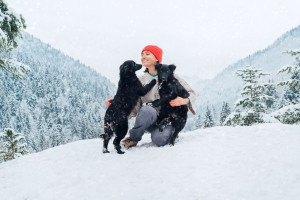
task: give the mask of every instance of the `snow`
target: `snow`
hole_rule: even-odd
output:
[[[270,114],[261,114],[262,118],[265,123],[282,123],[272,115]]]
[[[15,160],[0,164],[0,189],[1,199],[9,200],[20,199],[36,200],[45,199],[123,199],[224,199],[262,199],[266,200],[283,199],[299,199],[300,191],[300,125],[286,125],[278,124],[262,124],[249,127],[217,127],[197,130],[190,132],[182,133],[179,140],[174,147],[156,147],[152,145],[149,134],[145,135],[137,147],[127,150],[124,155],[118,155],[112,148],[111,142],[109,147],[111,154],[101,154],[102,144],[101,139],[84,140],[71,143],[22,157]]]

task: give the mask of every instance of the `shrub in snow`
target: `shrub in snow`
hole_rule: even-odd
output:
[[[24,136],[20,133],[15,133],[12,129],[6,128],[3,133],[0,133],[0,140],[1,144],[0,153],[0,162],[1,160],[5,161],[14,159],[28,153],[27,146]]]
[[[2,0],[0,0],[0,67],[7,72],[20,79],[22,78],[25,72],[30,71],[29,67],[17,61],[12,58],[7,58],[7,53],[18,46],[16,40],[18,38],[22,38],[22,32],[26,27],[24,18],[20,15],[16,14],[11,8],[8,8],[7,4]]]
[[[223,124],[226,126],[238,126],[236,125],[244,126],[248,126],[254,124],[260,123],[264,123],[263,116],[263,114],[261,113],[255,113],[251,110],[250,110],[242,112],[238,111],[237,111],[230,114],[225,120]]]
[[[300,124],[300,104],[295,104],[297,105],[292,105],[286,106],[277,111],[274,112],[270,115],[277,119],[281,122],[287,124]]]

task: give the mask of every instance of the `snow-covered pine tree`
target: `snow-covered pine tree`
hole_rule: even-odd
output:
[[[196,129],[198,129],[202,128],[203,124],[201,120],[202,120],[201,116],[199,113],[195,121],[195,125]]]
[[[207,105],[207,110],[205,116],[204,124],[203,127],[205,128],[214,127],[215,125],[215,121],[214,123],[213,117],[211,111]]]
[[[286,73],[290,75],[289,79],[286,80],[279,83],[278,85],[282,86],[286,86],[285,94],[284,95],[285,99],[290,103],[288,104],[296,104],[300,102],[300,56],[300,49],[295,49],[297,50],[292,50],[284,52],[290,54],[291,56],[295,56],[296,62],[294,65],[289,65],[282,68],[278,73],[278,74],[282,73]]]
[[[2,143],[2,147],[0,150],[0,161],[1,159],[4,161],[11,160],[21,156],[28,153],[27,146],[24,136],[20,133],[15,133],[12,129],[6,128],[3,133],[0,133],[0,142]]]
[[[279,98],[278,93],[276,89],[276,84],[275,86],[274,81],[269,80],[268,83],[267,85],[266,83],[263,93],[269,97],[270,98],[267,98],[265,103],[266,105],[266,109],[270,111],[270,112],[276,109],[276,103],[275,103],[278,98]]]
[[[230,115],[231,111],[228,103],[227,102],[223,102],[222,109],[220,115],[220,125],[224,125],[223,124],[226,118]]]
[[[278,113],[273,116],[276,118],[281,122],[291,124],[300,123],[300,49],[295,49],[297,50],[292,50],[284,52],[290,54],[291,56],[295,56],[296,61],[294,65],[289,65],[282,68],[278,73],[278,74],[282,73],[286,73],[290,75],[289,79],[286,80],[279,83],[278,85],[281,86],[285,87],[284,90],[284,94],[280,102],[280,110],[275,113]]]
[[[258,82],[259,78],[269,74],[262,73],[262,70],[257,69],[251,65],[251,60],[249,65],[247,65],[245,69],[237,70],[237,76],[241,77],[245,84],[241,94],[242,98],[238,100],[235,104],[235,110],[239,108],[241,111],[240,113],[234,112],[228,116],[224,123],[226,125],[231,125],[237,123],[231,120],[238,120],[242,121],[240,125],[244,125],[248,126],[257,123],[263,123],[262,117],[262,113],[265,113],[265,109],[266,107],[264,102],[272,97],[262,93],[266,84],[261,84]],[[241,119],[238,119],[237,115],[240,116]],[[249,58],[250,61],[250,55]]]
[[[16,39],[18,38],[22,38],[22,32],[26,27],[24,18],[20,15],[17,14],[10,8],[7,5],[3,0],[0,0],[0,68],[17,78],[22,79],[24,73],[30,71],[30,68],[22,63],[18,62],[14,59],[7,56],[7,53],[18,46]]]
[[[219,125],[216,123],[220,120],[218,119],[219,117],[215,108],[213,104],[212,106],[212,110],[213,120],[215,123],[215,125]]]

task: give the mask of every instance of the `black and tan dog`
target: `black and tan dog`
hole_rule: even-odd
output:
[[[159,91],[160,99],[156,100],[152,102],[152,106],[157,107],[161,106],[159,113],[158,118],[156,123],[161,132],[165,126],[170,123],[174,128],[173,132],[170,138],[169,144],[174,145],[175,140],[179,133],[184,127],[186,123],[187,119],[187,115],[188,109],[187,105],[184,105],[173,107],[168,103],[177,97],[188,98],[189,94],[183,86],[179,82],[174,76],[174,71],[177,67],[174,65],[157,64],[156,67],[158,74]]]
[[[156,80],[152,80],[148,85],[142,86],[142,85],[135,73],[138,70],[142,68],[143,65],[137,64],[133,61],[125,61],[120,67],[120,79],[118,85],[118,89],[116,94],[111,104],[108,108],[105,114],[104,123],[104,134],[99,136],[104,139],[103,146],[103,153],[110,153],[107,149],[109,141],[115,133],[115,138],[113,142],[115,148],[119,154],[125,153],[121,149],[120,142],[125,136],[127,132],[128,128],[128,117],[131,112],[136,105],[139,97],[147,94],[156,83]]]

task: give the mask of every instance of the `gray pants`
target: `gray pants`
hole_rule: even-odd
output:
[[[157,113],[155,109],[153,107],[149,106],[142,106],[137,115],[134,127],[129,131],[131,140],[136,141],[140,141],[145,131],[151,132],[151,136],[152,142],[158,146],[162,146],[166,145],[169,141],[173,128],[171,125],[167,125],[161,133],[158,128],[155,124],[155,123],[157,119]]]

